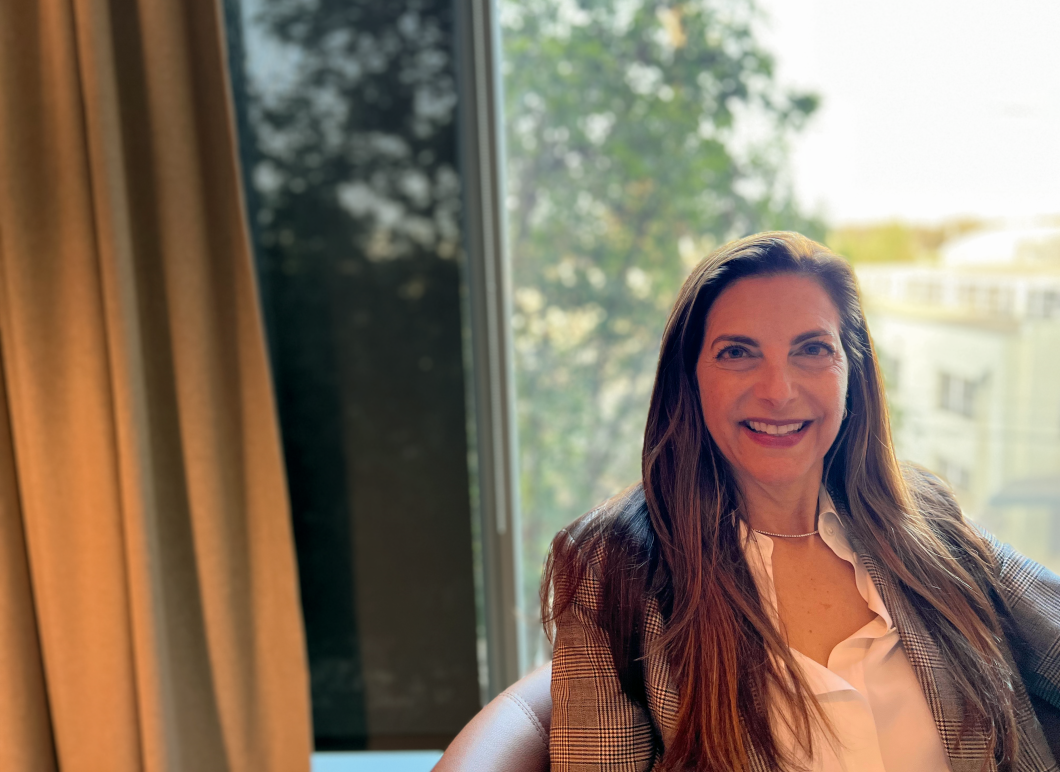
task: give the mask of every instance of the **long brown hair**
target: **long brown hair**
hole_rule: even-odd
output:
[[[826,290],[840,315],[842,344],[849,362],[848,415],[825,459],[825,485],[848,514],[852,538],[874,557],[888,580],[902,590],[947,659],[964,709],[962,733],[988,745],[1001,769],[1010,765],[1016,754],[1014,696],[996,607],[1000,601],[992,580],[996,568],[982,539],[962,518],[954,500],[935,479],[899,465],[894,454],[882,379],[864,315],[856,280],[850,265],[823,246],[796,233],[768,232],[729,243],[705,258],[684,282],[665,329],[645,433],[641,484],[566,529],[553,541],[542,586],[542,616],[548,634],[569,606],[593,555],[603,554],[599,624],[606,634],[623,690],[631,700],[646,706],[642,661],[651,652],[667,655],[680,696],[675,735],[663,758],[666,770],[747,770],[751,745],[772,769],[790,769],[813,752],[812,725],[824,717],[783,637],[763,607],[739,543],[738,517],[743,517],[740,493],[729,465],[705,428],[696,375],[709,309],[717,297],[736,280],[755,275],[795,274],[814,278]],[[643,651],[643,618],[648,597],[657,600],[667,627],[652,652]],[[775,722],[785,722],[799,748],[780,747]]]

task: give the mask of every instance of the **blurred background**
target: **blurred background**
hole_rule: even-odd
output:
[[[1060,114],[1060,5],[1040,0],[1007,3],[690,0],[501,0],[458,4],[441,0],[226,0],[226,17],[241,150],[293,506],[318,750],[441,749],[490,695],[550,655],[536,615],[540,571],[550,538],[566,523],[639,478],[641,437],[663,323],[683,278],[701,257],[728,239],[767,229],[799,230],[847,257],[857,269],[884,369],[898,454],[933,469],[951,484],[967,513],[1029,556],[1060,570]]]

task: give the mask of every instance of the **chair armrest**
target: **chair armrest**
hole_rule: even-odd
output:
[[[455,738],[434,768],[434,772],[546,772],[549,768],[548,740],[551,717],[551,662],[532,672],[514,684],[483,708]]]

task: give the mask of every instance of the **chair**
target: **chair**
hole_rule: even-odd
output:
[[[551,714],[551,661],[530,673],[503,692],[478,713],[450,744],[436,766],[433,772],[547,772],[549,765],[548,743]]]

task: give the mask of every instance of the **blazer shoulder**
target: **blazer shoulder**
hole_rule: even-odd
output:
[[[653,539],[649,523],[649,516],[642,485],[638,483],[582,515],[560,531],[553,541],[553,549],[573,550],[578,554],[579,562],[599,577],[611,560],[619,556],[623,550],[643,548],[646,541]]]

